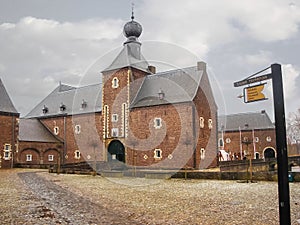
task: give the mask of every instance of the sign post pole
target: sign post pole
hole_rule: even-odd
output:
[[[287,150],[286,133],[285,114],[284,103],[283,90],[282,79],[281,64],[271,64],[272,78],[273,90],[274,110],[275,116],[276,138],[277,156],[278,178],[279,207],[280,225],[291,225],[290,210],[290,197],[289,192],[288,169],[288,157]]]

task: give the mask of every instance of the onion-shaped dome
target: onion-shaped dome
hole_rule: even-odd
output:
[[[134,37],[138,38],[141,35],[142,31],[142,26],[137,22],[133,20],[133,16],[132,19],[132,20],[128,22],[124,25],[123,34],[124,32],[125,37],[129,38],[130,37]]]

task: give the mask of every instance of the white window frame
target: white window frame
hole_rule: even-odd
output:
[[[204,128],[205,124],[204,123],[205,121],[203,117],[201,117],[200,116],[199,121],[200,128]]]
[[[26,162],[31,162],[32,160],[32,154],[26,154]]]
[[[206,149],[202,148],[200,150],[200,159],[205,159],[205,150]]]
[[[111,133],[112,137],[118,137],[119,135],[119,129],[117,128],[112,128]]]
[[[155,149],[154,152],[154,159],[162,159],[162,150],[160,149]]]
[[[272,140],[271,136],[267,136],[266,139],[267,142],[271,142]]]
[[[59,127],[57,126],[56,125],[53,129],[54,134],[57,135],[59,134]]]
[[[213,123],[212,119],[208,119],[208,128],[211,129],[213,128]]]
[[[118,120],[118,114],[112,114],[111,122],[112,121],[113,122],[117,122]]]
[[[81,126],[77,124],[76,126],[75,124],[74,130],[75,134],[80,134],[81,130]]]
[[[231,139],[229,137],[225,139],[225,141],[227,144],[231,143]]]
[[[77,151],[74,151],[74,158],[76,159],[80,159],[81,158],[81,154],[79,150],[75,150]]]
[[[112,88],[118,88],[119,86],[119,79],[116,77],[115,76],[112,80]]]
[[[48,156],[48,160],[49,162],[53,162],[54,160],[54,155],[50,154]]]
[[[3,159],[6,160],[10,160],[11,158],[11,145],[9,144],[4,144],[4,150]]]
[[[154,125],[155,129],[160,129],[162,126],[162,119],[158,117],[154,118]]]

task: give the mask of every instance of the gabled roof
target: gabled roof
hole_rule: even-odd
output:
[[[71,115],[82,114],[87,113],[100,112],[102,108],[102,97],[101,99],[102,91],[101,84],[98,84],[81,87],[78,88],[66,85],[61,84],[44,99],[30,112],[24,118],[31,118],[53,116],[57,116],[65,114]],[[63,105],[66,109],[61,112],[60,108]],[[47,112],[43,114],[43,109],[47,108]],[[87,103],[84,106],[83,103]]]
[[[225,115],[219,116],[218,121],[218,128],[220,132],[222,128],[225,131],[231,131],[248,130],[269,129],[273,129],[276,127],[275,126],[270,119],[267,113],[263,110],[264,111],[258,112],[241,113],[239,114]]]
[[[0,112],[16,114],[18,114],[18,113],[13,104],[3,84],[0,78]]]
[[[37,119],[20,119],[19,128],[19,140],[22,141],[41,142],[62,142],[57,138]]]
[[[177,69],[165,72],[162,72],[151,75],[146,76],[140,89],[136,96],[131,105],[132,108],[136,107],[140,107],[158,105],[170,103],[176,103],[192,101],[196,94],[199,87],[199,84],[204,71],[202,70],[198,70],[197,67],[187,67],[189,68]],[[159,92],[163,93],[164,97],[160,99],[158,94]]]
[[[149,64],[141,53],[140,48],[141,43],[135,41],[133,42],[126,43],[121,51],[109,67],[106,68],[103,72],[119,69],[127,67],[131,67],[150,73],[149,69],[148,68]]]

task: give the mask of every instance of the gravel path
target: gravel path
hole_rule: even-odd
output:
[[[35,224],[39,225],[64,224],[134,224],[192,224],[202,224],[206,225],[217,224],[256,224],[278,224],[278,209],[277,182],[240,183],[233,181],[194,180],[181,180],[177,179],[165,180],[155,180],[139,178],[108,178],[79,175],[51,174],[44,171],[20,170],[0,170],[0,224]],[[292,225],[300,225],[300,183],[290,183]]]

